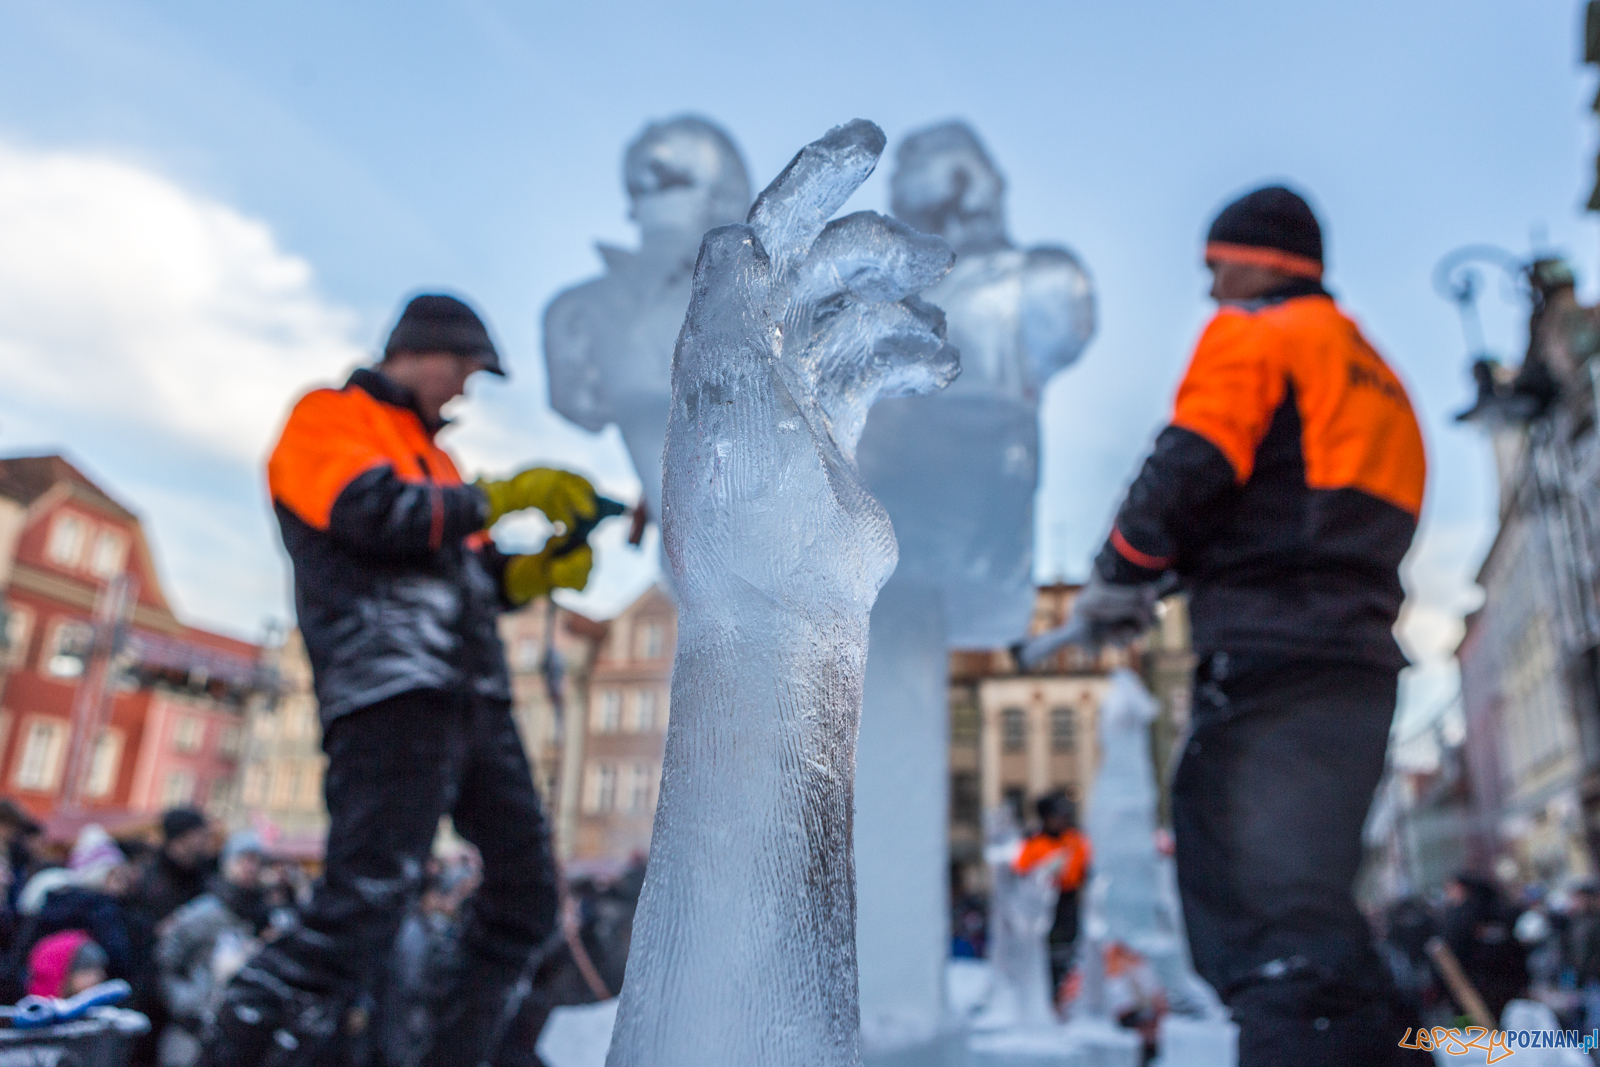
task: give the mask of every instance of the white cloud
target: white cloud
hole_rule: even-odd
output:
[[[1486,522],[1441,523],[1425,521],[1416,543],[1401,568],[1407,595],[1396,629],[1400,642],[1413,663],[1402,678],[1398,729],[1404,734],[1413,733],[1434,717],[1448,710],[1459,693],[1459,671],[1453,655],[1464,631],[1463,617],[1482,604],[1482,591],[1474,582],[1475,568],[1482,556],[1486,539],[1492,531]]]
[[[265,494],[262,462],[293,399],[314,385],[336,382],[369,356],[351,340],[358,316],[318,292],[310,264],[280,247],[269,226],[138,166],[92,153],[34,151],[0,144],[0,453],[63,449],[142,516],[178,612],[249,636],[266,617],[289,618],[286,576]],[[567,427],[542,404],[522,410],[470,399],[447,443],[465,454],[464,469],[508,472],[539,461],[592,473],[602,491],[631,502],[639,492],[614,431],[597,437]],[[591,590],[571,603],[602,618],[622,609],[655,578],[653,542],[643,552],[622,546],[622,523],[612,522],[597,537],[598,564]]]
[[[228,459],[254,463],[263,454],[290,398],[310,384],[334,379],[363,355],[349,339],[355,316],[316,295],[309,264],[279,248],[267,226],[138,167],[95,155],[28,151],[0,145],[0,369],[11,406],[24,405],[110,420]]]

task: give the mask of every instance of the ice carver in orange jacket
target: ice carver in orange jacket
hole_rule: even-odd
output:
[[[348,1024],[347,1011],[388,952],[410,896],[418,890],[439,821],[444,814],[483,855],[483,884],[464,909],[461,965],[449,977],[423,1064],[474,1067],[486,1058],[508,997],[533,951],[554,926],[558,889],[544,818],[511,714],[511,689],[496,623],[499,613],[559,587],[582,589],[593,560],[579,533],[598,512],[590,483],[569,472],[535,467],[506,480],[467,484],[434,437],[446,423],[441,412],[475,374],[505,375],[487,328],[471,307],[448,295],[421,295],[406,305],[376,368],[357,370],[341,389],[316,389],[297,402],[268,463],[269,489],[294,572],[297,615],[313,671],[328,760],[324,785],[330,818],[323,875],[298,927],[265,949],[234,978],[204,1039],[203,1062],[214,1067],[259,1067],[320,1062]],[[487,532],[505,513],[538,508],[559,530],[540,553],[507,557],[496,549]]]
[[[1278,185],[1256,190],[1224,208],[1211,227],[1204,250],[1218,311],[1205,328],[1178,391],[1172,416],[1126,496],[1075,611],[1103,638],[1128,638],[1150,625],[1157,597],[1174,574],[1187,590],[1197,665],[1192,722],[1173,785],[1173,819],[1184,916],[1196,968],[1218,991],[1241,1025],[1240,1067],[1396,1063],[1403,1016],[1353,897],[1364,820],[1381,775],[1403,656],[1391,631],[1404,597],[1397,569],[1413,538],[1423,497],[1425,462],[1421,435],[1404,387],[1385,361],[1325,288],[1322,228],[1305,200]]]
[[[1048,937],[1052,989],[1059,990],[1063,980],[1074,965],[1079,928],[1080,892],[1089,872],[1092,859],[1092,848],[1088,837],[1077,827],[1077,804],[1063,792],[1057,791],[1040,798],[1036,804],[1041,829],[1026,840],[1013,865],[1018,873],[1024,874],[1048,862],[1060,861],[1057,877],[1058,894],[1055,915]]]

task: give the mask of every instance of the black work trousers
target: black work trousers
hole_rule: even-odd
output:
[[[1397,687],[1396,670],[1360,664],[1219,653],[1203,659],[1197,671],[1192,721],[1172,787],[1178,881],[1195,969],[1219,991],[1240,1025],[1240,1067],[1400,1064],[1404,1014],[1352,893],[1362,857],[1362,828],[1383,770]]]
[[[1079,935],[1079,890],[1060,890],[1057,901],[1054,921],[1048,936],[1048,947],[1053,996],[1060,992],[1061,984],[1076,963],[1076,945]]]
[[[406,693],[333,721],[322,743],[328,758],[324,789],[330,817],[325,870],[298,928],[263,951],[255,966],[306,993],[354,997],[390,950],[408,903],[418,891],[442,815],[451,815],[456,832],[477,847],[483,859],[483,884],[464,906],[462,938],[467,964],[509,973],[521,968],[553,928],[557,909],[557,882],[546,826],[528,763],[507,704],[432,691]]]

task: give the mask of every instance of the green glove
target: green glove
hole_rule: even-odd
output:
[[[507,514],[530,508],[537,508],[553,523],[560,523],[569,531],[575,528],[580,520],[594,518],[597,513],[596,494],[590,482],[577,474],[552,468],[529,468],[505,480],[492,481],[480,478],[476,484],[488,497],[490,509],[485,528],[491,527]]]
[[[503,577],[503,586],[507,597],[515,606],[521,606],[558,588],[581,590],[586,586],[593,564],[593,550],[586,544],[557,556],[565,544],[552,539],[539,554],[513,556],[507,563]]]

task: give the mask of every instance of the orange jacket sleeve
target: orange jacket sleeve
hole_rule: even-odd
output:
[[[316,530],[328,530],[335,501],[351,482],[363,473],[391,464],[376,435],[362,431],[365,413],[358,399],[336,389],[319,389],[305,396],[294,406],[268,462],[268,479],[271,498]]]
[[[480,489],[462,484],[452,462],[423,436],[420,427],[397,423],[385,409],[356,391],[320,390],[308,395],[295,407],[267,466],[273,503],[352,550],[396,559],[422,556],[482,530],[487,504]],[[469,547],[484,548],[481,537]]]
[[[1267,432],[1275,412],[1284,397],[1286,378],[1275,357],[1276,348],[1262,323],[1255,317],[1226,307],[1213,318],[1198,343],[1176,397],[1170,425],[1193,432],[1213,445],[1228,461],[1239,484],[1248,480],[1253,470],[1256,452]]]
[[[1177,393],[1171,424],[1162,431],[1120,508],[1108,541],[1095,561],[1097,574],[1112,583],[1135,584],[1153,581],[1177,562],[1181,534],[1214,508],[1216,501],[1251,475],[1257,450],[1285,393],[1283,375],[1274,365],[1273,346],[1254,317],[1226,307],[1214,317],[1200,338]]]

